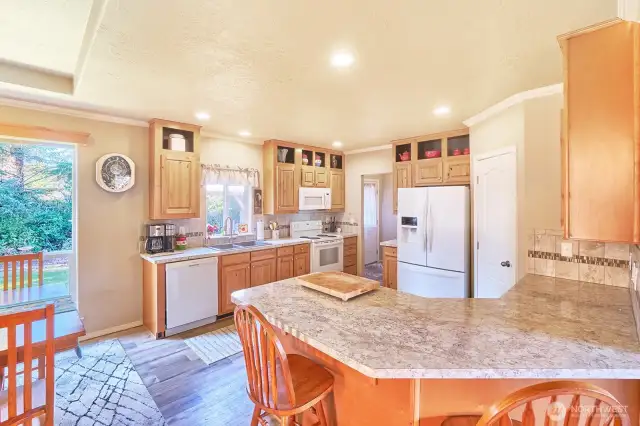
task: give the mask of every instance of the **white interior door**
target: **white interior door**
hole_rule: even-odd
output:
[[[488,298],[499,298],[515,284],[516,243],[517,239],[516,214],[516,154],[514,150],[476,160],[474,167],[476,181],[475,189],[476,243],[476,262],[475,297]]]
[[[364,232],[364,265],[379,262],[379,194],[378,181],[365,181],[363,191],[363,201],[364,216],[363,220]]]

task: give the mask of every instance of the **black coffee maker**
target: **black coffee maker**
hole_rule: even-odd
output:
[[[161,224],[150,224],[146,225],[146,236],[145,251],[149,254],[154,254],[164,252],[173,252],[175,248],[175,224],[163,223]]]

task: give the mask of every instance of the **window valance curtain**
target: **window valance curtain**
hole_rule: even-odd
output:
[[[259,170],[252,168],[244,168],[237,166],[230,166],[228,165],[222,166],[218,164],[202,164],[202,185],[212,185],[217,184],[250,186],[256,188],[260,188],[260,179]]]

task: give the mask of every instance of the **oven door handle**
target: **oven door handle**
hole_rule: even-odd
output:
[[[342,246],[344,242],[340,241],[339,242],[335,242],[327,244],[319,244],[314,246],[314,248],[332,248],[338,246]]]

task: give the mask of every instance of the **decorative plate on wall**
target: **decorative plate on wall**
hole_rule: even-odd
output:
[[[96,180],[99,186],[105,190],[111,192],[123,192],[131,188],[135,182],[135,165],[131,159],[125,155],[114,153],[103,155],[96,163]]]

